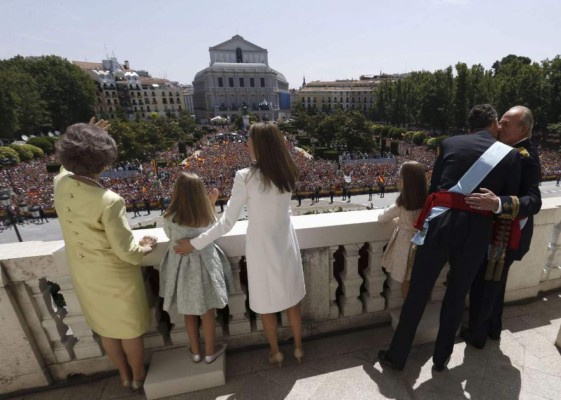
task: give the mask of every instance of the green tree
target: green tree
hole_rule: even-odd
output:
[[[469,69],[465,63],[457,63],[455,67],[457,76],[454,82],[454,114],[453,125],[458,128],[462,128],[466,126],[467,116],[469,110],[468,101],[469,71]]]

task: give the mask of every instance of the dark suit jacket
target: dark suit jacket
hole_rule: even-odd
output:
[[[521,180],[520,187],[517,194],[519,204],[517,216],[521,218],[528,218],[521,233],[521,240],[519,249],[515,250],[509,250],[511,258],[519,261],[528,252],[533,233],[533,216],[539,212],[542,204],[539,186],[541,179],[541,167],[536,147],[531,142],[529,139],[525,139],[514,146],[519,150],[521,166]],[[501,204],[509,204],[513,199],[509,196],[501,196]]]
[[[440,143],[439,152],[433,171],[429,191],[431,193],[442,190],[447,190],[454,186],[464,174],[475,162],[496,140],[489,132],[483,130],[472,134],[453,136],[444,140]],[[514,149],[501,160],[474,191],[476,192],[482,187],[489,189],[499,196],[518,193],[520,178],[520,165],[518,152]]]

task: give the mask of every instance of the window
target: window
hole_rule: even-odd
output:
[[[261,87],[265,87],[265,78],[260,78],[260,85]]]
[[[244,79],[245,78],[241,77],[239,79],[239,86],[241,87],[245,87],[245,84]]]
[[[231,77],[229,78],[228,79],[229,83],[229,87],[234,87],[234,79],[235,78]]]
[[[218,85],[219,87],[223,87],[224,86],[223,83],[223,79],[222,77],[218,77]]]
[[[255,87],[255,80],[254,78],[250,78],[250,87]]]
[[[243,56],[241,48],[237,47],[239,48],[236,48],[236,62],[238,63],[242,63],[243,61]]]

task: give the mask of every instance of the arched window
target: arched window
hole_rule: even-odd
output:
[[[241,48],[237,47],[239,48],[236,48],[236,62],[239,63],[243,63],[243,57]]]

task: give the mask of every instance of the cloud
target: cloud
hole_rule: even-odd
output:
[[[45,37],[38,36],[27,34],[19,34],[18,36],[21,38],[45,43],[54,44],[62,44],[62,42],[52,39]]]

